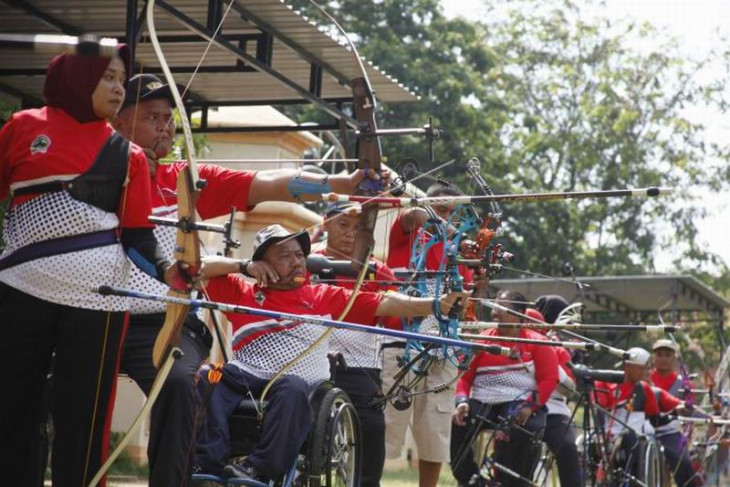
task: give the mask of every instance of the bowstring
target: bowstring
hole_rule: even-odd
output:
[[[208,42],[180,96],[182,100],[188,92],[204,60],[212,46],[214,41],[218,35],[235,1],[231,0],[228,5]],[[187,447],[186,458],[186,462],[190,462],[191,452],[196,439],[194,434]],[[209,300],[210,298],[205,283],[201,282],[198,290]],[[175,123],[175,116],[169,118],[161,132],[160,137],[164,134],[171,124]],[[135,105],[135,116],[134,120],[136,125],[136,117],[139,104],[139,100],[141,89],[140,85]],[[194,421],[197,423],[198,416],[206,405],[201,404],[197,407]],[[204,242],[198,237],[198,243],[204,252],[209,252]],[[163,201],[167,201],[163,189],[158,186],[158,190]],[[246,390],[251,398],[254,398],[249,385],[245,383]],[[175,109],[181,117],[183,115],[176,105]],[[222,355],[225,356],[226,350],[221,350]],[[191,154],[190,157],[196,157],[196,154]],[[176,202],[177,200],[177,195],[175,191]],[[210,384],[209,387],[215,386]],[[195,144],[191,144],[193,148]],[[179,208],[175,211],[179,212]],[[193,211],[197,212],[197,208]],[[210,318],[215,320],[215,317]]]

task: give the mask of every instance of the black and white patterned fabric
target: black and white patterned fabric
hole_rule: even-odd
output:
[[[320,326],[307,324],[290,324],[286,329],[265,333],[249,341],[249,337],[263,332],[273,327],[282,327],[282,321],[268,319],[246,325],[238,329],[234,334],[232,344],[234,350],[232,363],[257,377],[268,380],[324,333],[326,329]],[[286,375],[295,375],[312,384],[329,379],[330,375],[327,353],[329,346],[328,339],[310,351],[288,371]],[[249,342],[242,347],[237,349],[237,344],[244,340]],[[330,319],[330,315],[318,317]]]
[[[128,283],[130,264],[120,244],[106,246],[41,258],[11,267],[0,272],[0,281],[23,292],[53,303],[87,309],[113,311],[124,311],[128,308],[127,298],[99,295],[92,290],[102,285],[126,287]],[[11,208],[5,217],[4,228],[5,249],[0,259],[7,256],[27,245],[48,240],[118,228],[119,221],[116,215],[75,199],[65,191],[44,194]]]
[[[517,364],[482,367],[478,367],[472,384],[471,397],[484,403],[495,404],[526,399],[538,388],[535,378],[535,368],[533,360]]]
[[[334,331],[330,337],[330,352],[341,353],[348,367],[379,369],[382,368],[382,362],[379,356],[380,339],[379,335],[360,332],[349,330],[338,330]]]

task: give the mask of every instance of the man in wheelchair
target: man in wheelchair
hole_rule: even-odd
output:
[[[631,357],[623,360],[624,381],[619,384],[596,381],[595,390],[596,402],[611,413],[605,419],[608,438],[613,444],[612,453],[612,469],[623,472],[630,485],[637,479],[645,483],[648,471],[654,471],[653,475],[661,475],[660,470],[646,464],[648,457],[645,452],[648,447],[658,452],[659,448],[654,436],[655,428],[670,421],[661,414],[683,409],[683,402],[665,391],[657,395],[644,379],[648,374],[648,366],[651,356],[647,350],[637,347],[627,350]],[[659,462],[660,453],[653,457]]]
[[[328,340],[324,340],[312,350],[308,350],[326,329],[314,324],[292,321],[282,321],[253,315],[229,314],[233,329],[232,345],[234,358],[222,368],[223,379],[212,390],[195,452],[195,471],[231,478],[266,481],[279,479],[291,469],[314,421],[308,396],[311,386],[329,379]],[[291,234],[279,225],[272,225],[257,232],[252,259],[242,261],[216,256],[206,257],[203,273],[210,299],[218,301],[294,314],[337,319],[374,326],[382,316],[426,316],[432,312],[433,298],[415,298],[395,293],[359,292],[349,310],[344,309],[353,291],[324,284],[312,285],[306,278],[306,258],[310,251],[310,239],[306,231]],[[256,400],[273,377],[295,358],[299,358],[288,371],[271,385],[263,411],[263,423],[259,442],[242,462],[229,465],[230,445],[229,418],[242,400],[248,398]],[[467,297],[465,293],[454,293],[440,297],[440,304],[448,311],[456,300]],[[247,283],[239,273],[255,278],[256,284]]]
[[[558,383],[559,378],[557,358],[553,347],[530,344],[515,344],[512,356],[508,357],[478,353],[472,360],[467,370],[458,381],[456,389],[454,420],[451,439],[451,469],[460,485],[486,485],[486,480],[474,459],[475,443],[480,431],[484,429],[497,429],[500,439],[495,446],[495,457],[486,463],[488,468],[495,471],[496,479],[502,487],[525,486],[525,479],[529,479],[539,456],[541,434],[545,426],[546,409],[545,405]],[[542,334],[523,328],[510,328],[484,331],[484,343],[490,343],[489,337],[495,335],[547,340]],[[526,298],[520,293],[508,291],[498,294],[497,303],[523,314],[526,309]],[[501,310],[495,310],[494,317],[496,321],[518,323],[524,320]]]

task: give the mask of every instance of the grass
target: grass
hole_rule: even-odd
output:
[[[148,464],[140,465],[132,460],[126,452],[122,452],[116,461],[112,465],[109,470],[109,476],[124,477],[130,477],[142,479],[147,479],[149,472]],[[125,433],[117,432],[112,432],[109,451],[111,453],[116,447],[118,443],[123,437]]]
[[[417,469],[406,468],[404,469],[389,471],[385,471],[381,480],[381,485],[384,487],[418,487],[418,473]],[[443,465],[438,485],[441,486],[456,486],[456,481],[452,476],[448,465]]]

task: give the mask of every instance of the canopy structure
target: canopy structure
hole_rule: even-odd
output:
[[[271,130],[305,130],[355,128],[355,121],[342,107],[352,100],[350,80],[360,74],[353,54],[345,44],[330,34],[331,30],[315,24],[280,0],[156,0],[155,23],[165,56],[179,84],[186,85],[195,72],[193,82],[189,89],[189,113],[199,109],[202,122],[196,131],[207,132],[208,110],[212,107],[254,105],[313,104],[334,119],[331,124],[277,127]],[[83,35],[89,34],[101,37],[113,37],[129,44],[134,54],[136,72],[161,73],[161,68],[147,37],[144,2],[139,0],[0,0],[0,32],[9,33]],[[25,107],[42,104],[42,91],[46,66],[52,56],[8,47],[0,49],[0,94],[21,99]],[[389,103],[415,101],[417,96],[384,72],[366,62],[366,68],[378,100]],[[226,132],[249,131],[251,126],[226,126]]]
[[[582,302],[585,306],[585,322],[605,322],[619,318],[638,324],[649,324],[657,322],[659,312],[667,323],[675,320],[687,323],[702,321],[716,323],[722,327],[725,319],[725,310],[730,307],[730,302],[694,277],[689,275],[645,275],[639,276],[577,277],[573,279],[501,279],[492,281],[492,285],[498,288],[518,291],[522,293],[530,300],[546,294],[559,294],[571,302]]]

